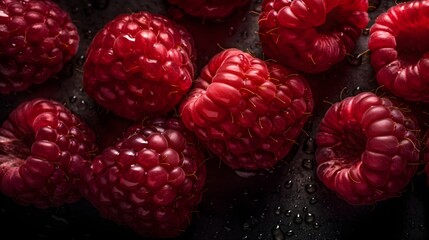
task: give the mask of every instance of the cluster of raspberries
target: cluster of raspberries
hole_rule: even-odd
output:
[[[94,37],[86,52],[82,83],[84,91],[102,107],[125,119],[136,121],[112,145],[104,149],[97,149],[95,133],[80,117],[55,100],[35,98],[20,103],[0,126],[0,191],[20,204],[46,208],[74,202],[83,197],[93,204],[103,217],[129,227],[142,236],[169,238],[178,236],[185,230],[203,197],[206,175],[205,159],[207,150],[232,169],[252,171],[270,168],[291,153],[314,109],[313,93],[307,74],[315,75],[328,71],[352,53],[363,29],[369,24],[368,0],[263,0],[258,23],[260,41],[264,54],[270,61],[258,58],[237,48],[225,49],[213,56],[196,76],[196,49],[193,36],[182,26],[165,16],[143,11],[115,16]],[[334,103],[321,119],[316,136],[316,174],[323,183],[351,205],[371,204],[400,194],[422,164],[429,162],[429,134],[420,134],[423,123],[401,108],[402,100],[429,103],[429,0],[415,1],[395,5],[380,15],[370,29],[368,45],[377,82],[396,98],[378,95],[372,92],[363,92]],[[5,0],[0,2],[0,94],[6,95],[23,91],[52,79],[76,53],[79,45],[79,34],[68,13],[50,0]],[[240,8],[249,4],[249,0],[168,0],[169,5],[197,18],[215,20],[220,24]]]

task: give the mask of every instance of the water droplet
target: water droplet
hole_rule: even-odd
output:
[[[290,217],[292,214],[292,210],[288,209],[290,210],[288,210],[285,212],[285,216]]]
[[[247,235],[246,235],[241,238],[243,240],[249,239]]]
[[[76,64],[81,67],[82,66],[84,65],[85,61],[85,57],[84,55],[80,55],[76,60]]]
[[[319,229],[321,227],[320,223],[316,222],[314,222],[313,227],[315,229]]]
[[[292,188],[293,183],[292,180],[290,180],[288,181],[284,184],[284,186],[287,190],[288,189]]]
[[[355,87],[353,91],[352,90],[353,95],[356,95],[360,93],[365,91],[365,89],[359,86]]]
[[[280,215],[282,213],[281,206],[277,206],[275,210],[275,214],[278,215]]]
[[[87,39],[92,39],[93,37],[93,31],[89,29],[89,30],[84,31],[84,37]]]
[[[219,234],[219,233],[217,230],[213,235],[212,239],[213,237],[213,239],[217,239]]]
[[[424,224],[421,224],[418,226],[419,230],[423,230],[421,231],[425,230],[425,228]]]
[[[86,16],[90,16],[94,12],[92,3],[90,3],[88,2],[85,6],[84,11]]]
[[[308,212],[308,207],[306,206],[304,206],[303,209],[304,212]]]
[[[303,159],[302,162],[302,166],[304,169],[311,170],[314,168],[314,161],[311,159]]]
[[[319,200],[315,197],[311,197],[309,201],[311,205],[312,204],[313,205],[317,203],[318,201]]]
[[[315,152],[316,147],[314,139],[315,138],[309,137],[305,140],[303,148],[303,150],[305,153],[312,154]]]
[[[74,6],[71,11],[73,15],[74,14],[75,14],[79,12],[79,7],[75,6]]]
[[[287,236],[293,236],[294,234],[294,233],[292,229],[289,229],[286,233]]]
[[[71,103],[75,103],[77,100],[77,96],[74,95],[74,96],[69,97],[69,102]]]
[[[263,234],[261,233],[259,233],[257,238],[258,240],[262,240],[263,238]]]
[[[247,17],[245,16],[240,20],[243,22],[247,21]]]
[[[313,223],[315,219],[315,217],[313,213],[308,212],[307,214],[306,212],[305,218],[305,222],[308,223]]]
[[[252,171],[238,170],[236,170],[235,173],[239,176],[243,178],[247,178],[252,177],[256,175],[256,173]]]
[[[225,226],[223,227],[225,231],[229,232],[232,231],[232,228],[228,226]]]
[[[235,27],[232,27],[232,26],[228,28],[228,35],[230,36],[234,35],[235,31],[236,31]]]
[[[362,30],[362,34],[365,36],[368,36],[370,31],[370,28],[365,28]]]
[[[293,223],[300,224],[303,222],[303,219],[300,213],[297,213],[295,216],[293,221],[295,222]]]
[[[306,184],[305,187],[306,192],[309,193],[313,193],[317,191],[317,185],[313,184]]]
[[[273,240],[284,240],[285,238],[284,232],[281,229],[279,225],[278,225],[272,229],[272,232]]]

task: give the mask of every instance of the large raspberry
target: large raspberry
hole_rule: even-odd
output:
[[[83,179],[82,193],[104,217],[122,225],[129,227],[139,234],[150,237],[174,237],[182,233],[190,223],[193,214],[202,198],[202,194],[206,176],[206,169],[204,163],[204,153],[199,149],[195,136],[183,124],[178,118],[157,117],[159,118],[146,118],[141,125],[135,125],[130,127],[119,142],[103,151],[86,170],[82,177]]]
[[[223,20],[229,16],[235,11],[241,7],[247,4],[251,0],[167,0],[172,4],[179,6],[182,10],[191,15],[194,16],[205,19],[218,20]]]
[[[399,195],[401,190],[407,185],[415,173],[419,162],[419,150],[418,129],[416,121],[409,116],[396,105],[388,99],[380,97],[371,92],[364,92],[355,96],[347,98],[331,106],[326,113],[320,124],[316,139],[317,149],[316,154],[317,174],[326,186],[334,191],[342,198],[351,204],[359,205],[370,204]]]
[[[217,155],[228,165],[234,169],[242,168],[252,170],[271,167],[288,153],[299,135],[303,126],[313,110],[313,102],[312,93],[306,80],[303,76],[290,69],[274,64],[263,61],[237,49],[227,49],[214,56],[204,68],[187,98],[180,105],[180,111],[181,117],[186,126],[197,134],[200,139],[207,144],[210,150]]]
[[[85,91],[101,105],[121,116],[134,120],[141,119],[149,115],[168,112],[174,108],[191,86],[194,75],[195,61],[195,49],[192,37],[184,28],[176,24],[166,17],[147,12],[139,12],[131,14],[122,14],[113,19],[99,31],[88,48],[87,57],[84,67],[83,85]]]
[[[0,191],[23,205],[33,205],[41,208],[56,207],[62,204],[77,201],[80,197],[78,186],[82,168],[85,162],[90,160],[96,149],[94,144],[95,136],[92,130],[82,121],[60,103],[50,100],[38,98],[21,103],[15,110],[10,113],[8,120],[4,121],[0,129]]]
[[[0,2],[0,94],[6,94],[26,90],[33,84],[41,84],[60,71],[68,60],[76,54],[79,42],[79,37],[77,29],[71,20],[69,15],[55,3],[48,0],[4,0]]]
[[[375,70],[377,82],[382,86],[386,87],[392,94],[407,100],[429,102],[429,5],[429,1],[411,1],[398,4],[390,8],[385,12],[379,15],[370,29],[370,36],[368,42],[368,47],[371,52],[371,63]]]
[[[259,34],[264,53],[280,63],[288,65],[302,71],[310,73],[318,73],[329,69],[333,65],[344,59],[346,54],[352,52],[360,35],[362,30],[369,23],[369,18],[367,13],[368,5],[368,0],[337,0],[333,1],[323,0],[293,0],[289,1],[279,0],[265,0],[262,4],[262,11],[259,18]]]

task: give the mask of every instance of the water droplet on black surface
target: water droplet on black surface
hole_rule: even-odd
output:
[[[304,143],[303,150],[305,153],[312,154],[314,153],[316,148],[315,141],[313,137],[308,137],[305,141]]]
[[[234,35],[235,31],[236,31],[235,27],[232,27],[232,26],[228,28],[228,35],[230,36]]]
[[[303,222],[303,219],[300,213],[297,213],[295,216],[293,221],[295,222],[293,223],[300,224]]]
[[[275,214],[278,215],[280,215],[282,213],[281,206],[277,206],[275,210]]]
[[[313,227],[315,229],[319,229],[321,227],[320,223],[316,222],[314,222]]]
[[[232,231],[232,228],[228,226],[224,226],[224,230],[228,232]]]
[[[293,236],[294,234],[294,233],[292,229],[289,229],[286,233],[287,236]]]
[[[81,67],[82,65],[83,67],[85,60],[85,56],[83,55],[79,55],[81,56],[77,57],[76,62],[77,65]]]
[[[279,225],[278,225],[272,229],[272,232],[273,240],[283,240],[285,239],[285,235],[283,231],[281,229]]]
[[[311,205],[312,204],[313,205],[317,203],[318,201],[319,200],[315,197],[311,197],[309,201]]]
[[[87,39],[92,39],[93,37],[93,31],[89,29],[85,31],[84,32],[84,37]]]
[[[365,28],[362,30],[362,34],[365,36],[368,36],[370,31],[370,28]]]
[[[304,206],[303,209],[304,212],[308,212],[308,207],[306,206]]]
[[[307,214],[306,212],[305,218],[305,222],[308,223],[313,223],[315,221],[315,217],[313,213],[308,212]]]
[[[292,214],[292,210],[288,209],[290,210],[285,211],[285,216],[290,217]]]
[[[314,161],[311,159],[303,159],[302,162],[302,167],[307,170],[312,170],[314,167]]]
[[[77,100],[77,96],[72,96],[70,97],[69,98],[69,102],[71,103],[75,103]]]
[[[306,184],[305,187],[306,192],[309,193],[313,193],[317,191],[317,185],[313,184]]]
[[[365,89],[359,86],[358,86],[354,88],[352,93],[354,94],[352,95],[356,95],[365,91]]]
[[[88,2],[85,6],[84,11],[86,16],[89,16],[93,14],[93,12],[94,12],[92,3],[90,3]]]
[[[284,185],[285,188],[288,189],[292,188],[293,184],[293,181],[292,180],[288,180]]]

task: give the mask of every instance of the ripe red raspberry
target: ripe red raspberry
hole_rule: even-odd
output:
[[[407,185],[417,170],[419,159],[419,152],[418,129],[416,121],[408,115],[389,99],[380,97],[370,92],[364,92],[355,96],[347,98],[331,106],[326,113],[321,122],[316,136],[317,152],[316,150],[317,175],[327,187],[334,191],[342,198],[351,204],[358,205],[374,204],[375,202],[399,195],[401,190]]]
[[[229,16],[235,11],[241,7],[245,6],[251,0],[168,0],[170,3],[178,6],[184,11],[188,14],[197,17],[205,19],[218,20],[223,20]]]
[[[82,193],[104,217],[122,225],[129,227],[139,234],[150,237],[174,237],[183,232],[190,222],[193,214],[202,198],[202,193],[206,176],[206,169],[204,163],[204,154],[198,147],[195,135],[187,129],[178,118],[157,117],[159,118],[146,118],[142,124],[131,126],[126,132],[121,140],[113,146],[106,148],[93,162],[86,170],[82,176],[83,180]]]
[[[78,186],[82,167],[86,161],[90,160],[96,149],[94,144],[95,136],[92,130],[82,121],[60,103],[50,100],[38,98],[22,103],[10,113],[9,118],[5,120],[0,128],[0,191],[23,205],[33,205],[40,208],[57,207],[64,203],[76,202],[80,197]]]
[[[265,62],[237,49],[227,49],[214,56],[204,68],[200,76],[187,97],[180,105],[181,118],[187,127],[196,133],[199,138],[208,145],[209,149],[218,156],[233,169],[241,168],[251,170],[271,167],[286,155],[290,150],[313,109],[313,102],[312,93],[305,78],[294,71],[276,64]]]
[[[171,111],[190,88],[194,76],[195,60],[195,49],[192,37],[186,30],[166,17],[147,12],[139,12],[137,13],[119,15],[108,23],[96,35],[89,47],[84,67],[83,85],[85,91],[101,105],[121,116],[134,120],[138,120],[150,115]]]
[[[307,73],[317,73],[328,70],[333,65],[341,61],[345,58],[346,53],[351,53],[354,48],[363,28],[368,24],[369,18],[367,13],[368,5],[368,0],[348,0],[338,1],[316,0],[293,0],[289,1],[279,0],[265,0],[262,4],[262,11],[259,18],[259,35],[263,50],[266,55],[282,64],[285,64]]]
[[[394,95],[412,101],[418,101],[429,102],[429,1],[409,1],[409,2],[397,4],[390,8],[385,12],[379,15],[370,29],[370,36],[368,42],[368,47],[371,52],[371,64],[376,72],[376,78],[378,83],[386,88]]]
[[[55,3],[49,0],[4,0],[0,2],[0,94],[6,94],[26,90],[33,84],[41,84],[60,71],[65,63],[73,57],[77,52],[79,41],[79,35],[76,27],[72,22],[70,16]]]

